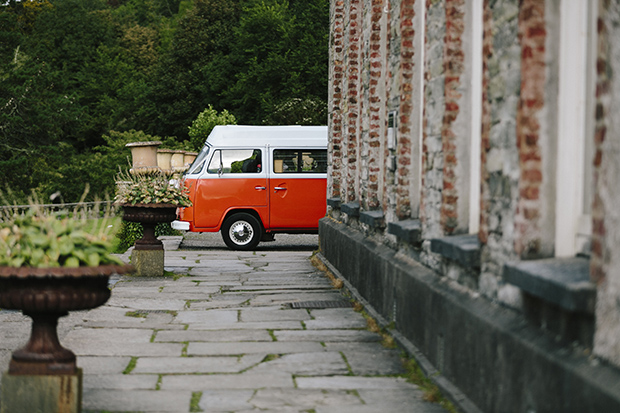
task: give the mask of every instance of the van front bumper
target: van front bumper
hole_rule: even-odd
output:
[[[185,221],[182,221],[176,220],[171,223],[171,227],[176,230],[187,231],[189,231],[190,227],[190,223]]]

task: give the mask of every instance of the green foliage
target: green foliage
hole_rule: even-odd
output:
[[[119,253],[123,253],[133,246],[136,240],[141,239],[143,235],[143,229],[141,224],[133,222],[122,221],[120,228],[116,235],[118,241],[116,249],[114,252]],[[155,230],[155,236],[170,236],[179,235],[180,233],[172,228],[170,223],[157,223]]]
[[[222,116],[226,113],[242,124],[326,124],[329,11],[328,0],[36,0],[0,2],[0,171],[0,186],[9,185],[24,198],[34,189],[44,198],[60,189],[66,202],[78,200],[85,183],[90,183],[93,193],[102,196],[113,191],[117,167],[126,165],[129,154],[123,143],[142,140],[143,136],[162,137],[163,147],[198,151],[205,139],[204,133],[192,135],[192,124],[207,107]]]
[[[33,205],[24,215],[15,212],[5,214],[0,225],[0,265],[16,267],[36,267],[40,268],[55,267],[68,267],[95,266],[107,264],[124,264],[117,257],[110,255],[111,244],[108,238],[107,226],[102,226],[96,235],[88,233],[85,229],[88,223],[84,220],[75,219],[66,216],[62,218],[54,215],[47,215],[37,205]]]
[[[205,110],[198,115],[189,128],[190,143],[194,151],[200,151],[202,148],[208,136],[216,125],[233,125],[237,123],[235,117],[226,110],[224,110],[219,114],[210,104]]]
[[[191,206],[187,188],[181,183],[172,183],[170,174],[160,171],[155,171],[147,173],[136,173],[120,172],[117,178],[117,191],[115,199],[115,203],[132,205],[141,204],[169,204],[181,207],[187,207]]]

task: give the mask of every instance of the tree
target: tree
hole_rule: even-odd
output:
[[[232,125],[237,123],[235,117],[226,110],[224,110],[219,114],[210,104],[204,111],[200,113],[189,128],[189,132],[191,148],[195,151],[200,151],[202,148],[208,136],[216,125]]]

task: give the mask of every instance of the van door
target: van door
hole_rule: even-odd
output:
[[[327,154],[326,149],[284,149],[272,148],[272,158],[271,173],[269,179],[269,194],[270,198],[269,217],[271,230],[313,230],[318,229],[318,221],[326,214],[326,188]]]
[[[195,225],[198,229],[219,228],[226,212],[232,209],[252,209],[257,211],[263,220],[263,223],[268,216],[267,205],[267,175],[263,166],[264,150],[259,148],[235,149],[222,148],[213,150],[206,172],[197,180],[194,207],[194,219]]]

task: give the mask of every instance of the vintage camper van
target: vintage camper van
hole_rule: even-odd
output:
[[[179,210],[179,220],[173,222],[173,228],[198,232],[221,232],[224,241],[229,248],[237,250],[252,250],[262,241],[272,241],[276,233],[317,233],[319,220],[326,213],[327,126],[246,126],[230,125],[226,126],[216,126],[208,137],[202,150],[184,176],[193,206]]]

